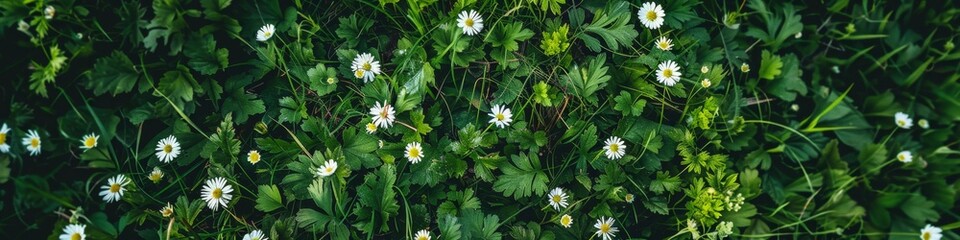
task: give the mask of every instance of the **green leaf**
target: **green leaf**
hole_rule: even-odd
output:
[[[183,106],[188,102],[193,101],[195,91],[202,89],[198,82],[193,77],[185,66],[178,65],[177,69],[165,72],[159,81],[157,89],[168,97],[172,101],[176,104],[178,108],[183,109]]]
[[[746,5],[750,8],[758,12],[766,25],[766,29],[755,27],[748,29],[745,35],[753,37],[764,41],[765,45],[770,46],[774,51],[778,50],[783,43],[797,33],[803,30],[802,21],[797,9],[792,4],[784,4],[778,9],[782,9],[782,14],[773,12],[768,9],[764,0],[752,0]]]
[[[597,91],[606,86],[611,77],[607,73],[608,68],[605,64],[606,59],[606,55],[599,55],[592,58],[585,67],[582,67],[575,65],[570,69],[566,75],[562,76],[561,83],[565,86],[573,89],[575,94],[590,103],[595,105],[597,102],[597,96],[594,95]]]
[[[623,116],[640,116],[646,104],[646,99],[634,99],[629,92],[625,91],[621,91],[620,95],[614,98],[615,104],[614,109],[619,111],[623,113]]]
[[[478,210],[467,210],[462,213],[460,219],[463,229],[463,238],[468,239],[475,239],[498,240],[502,238],[501,234],[495,230],[499,225],[499,218],[495,215],[486,215]]]
[[[297,213],[295,218],[299,227],[306,229],[311,232],[319,232],[324,230],[326,225],[332,220],[332,217],[325,214],[312,209],[306,208],[301,208]]]
[[[396,175],[394,165],[383,165],[377,171],[369,173],[365,175],[363,184],[357,188],[357,194],[360,205],[354,209],[354,213],[357,217],[357,221],[352,225],[361,231],[368,234],[388,231],[390,226],[388,223],[391,217],[397,215],[399,208],[395,195],[394,185],[396,181]]]
[[[654,213],[662,215],[666,215],[669,214],[669,209],[667,204],[664,200],[659,197],[655,197],[648,200],[643,201],[643,205],[649,210]]]
[[[318,63],[315,67],[307,70],[307,77],[309,85],[311,90],[315,91],[318,96],[323,96],[328,94],[336,90],[336,83],[339,81],[336,76],[336,69],[333,67],[326,67],[322,64]]]
[[[940,217],[940,215],[935,208],[935,203],[926,199],[926,198],[918,193],[912,195],[905,201],[900,206],[902,211],[910,218],[916,221],[921,222],[936,222]]]
[[[114,51],[111,55],[97,59],[97,60],[88,76],[88,80],[85,85],[87,89],[92,90],[95,95],[102,95],[106,93],[110,93],[115,96],[119,94],[131,91],[138,82],[140,75],[131,61],[126,55],[119,51]]]
[[[741,188],[738,189],[740,193],[742,193],[745,198],[749,199],[759,195],[761,191],[761,180],[759,176],[759,172],[755,169],[744,169],[739,176]]]
[[[255,208],[261,211],[266,212],[270,212],[282,207],[283,207],[283,204],[279,190],[276,185],[259,185],[258,188],[258,193]]]
[[[583,27],[585,33],[591,33],[602,39],[607,47],[613,51],[618,51],[621,46],[627,47],[631,46],[633,41],[639,34],[635,29],[634,24],[629,24],[633,15],[628,3],[624,1],[610,1],[605,8],[596,11],[595,16],[592,23],[588,24]],[[598,39],[592,35],[588,34],[580,34],[576,36],[584,41],[585,46],[590,50],[594,52],[601,52],[602,48]]]
[[[532,196],[535,192],[536,195],[543,195],[547,190],[548,177],[541,167],[540,161],[536,153],[527,154],[521,153],[518,155],[512,155],[512,164],[506,164],[500,168],[504,175],[500,176],[495,182],[493,187],[495,191],[504,193],[504,196],[509,197],[513,196],[516,199]]]
[[[377,149],[377,139],[368,134],[358,133],[358,130],[351,128],[352,129],[347,129],[342,132],[343,142],[342,147],[344,156],[351,170],[358,170],[362,167],[366,168],[371,167],[375,167],[380,163],[376,156],[371,153]]]
[[[759,74],[760,78],[771,80],[777,76],[781,74],[781,69],[784,65],[782,61],[780,56],[772,54],[772,53],[764,49],[762,53],[761,65],[759,70]]]
[[[224,88],[225,93],[223,103],[220,111],[224,114],[232,113],[235,117],[236,121],[241,124],[245,123],[250,116],[257,114],[264,113],[266,109],[263,100],[257,98],[256,94],[246,92],[245,88],[250,82],[252,78],[246,77],[240,77],[242,78],[226,81]]]
[[[534,34],[531,30],[523,28],[523,24],[520,22],[512,22],[501,26],[492,32],[484,41],[489,43],[496,48],[501,48],[506,51],[514,51],[519,50],[519,42],[521,42],[530,39]]]
[[[280,115],[278,121],[281,123],[287,122],[296,124],[300,122],[304,118],[308,116],[305,106],[301,103],[291,97],[284,97],[279,100],[280,110]]]
[[[802,96],[807,94],[808,90],[805,82],[800,78],[799,59],[793,54],[788,54],[783,59],[783,74],[779,77],[770,82],[765,86],[765,90],[769,93],[787,101],[793,101],[798,95]]]
[[[674,193],[680,190],[681,181],[679,176],[670,176],[669,172],[661,171],[657,173],[656,179],[652,180],[649,186],[650,190],[658,194],[660,194],[665,191],[669,191],[670,193]]]
[[[443,217],[442,221],[438,221],[439,226],[442,238],[442,240],[458,240],[462,238],[461,230],[462,226],[459,222],[457,217],[448,214]]]
[[[201,37],[197,37],[191,38],[185,46],[183,52],[189,59],[187,64],[188,66],[204,75],[211,75],[228,66],[229,51],[224,48],[216,49],[216,41],[210,33]]]
[[[233,125],[232,113],[227,115],[216,130],[216,134],[210,135],[210,142],[204,146],[201,156],[208,158],[218,163],[226,165],[236,162],[240,149],[241,142],[237,139]]]
[[[345,41],[347,48],[353,48],[357,46],[359,42],[360,35],[368,30],[375,22],[365,17],[358,17],[356,13],[347,17],[339,18],[339,25],[335,32],[337,36]]]

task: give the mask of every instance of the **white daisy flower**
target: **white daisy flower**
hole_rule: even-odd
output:
[[[615,136],[612,136],[604,142],[605,146],[603,148],[605,152],[606,157],[613,160],[618,159],[624,156],[626,147],[623,142],[620,138]]]
[[[615,237],[615,233],[619,231],[617,227],[612,227],[615,222],[614,218],[609,218],[601,217],[594,226],[597,230],[595,234],[599,236],[604,240],[609,240]]]
[[[422,158],[424,157],[423,150],[420,143],[418,142],[411,142],[406,146],[405,155],[408,160],[412,163],[415,164],[421,161]]]
[[[325,177],[333,175],[338,167],[338,166],[337,162],[331,159],[325,162],[325,164],[318,169],[317,174],[322,177]]]
[[[260,161],[262,157],[260,153],[256,150],[252,150],[248,152],[248,154],[247,161],[254,165]]]
[[[159,167],[154,167],[152,171],[148,176],[148,179],[155,183],[159,183],[159,181],[161,181],[164,175],[164,174]]]
[[[935,227],[929,224],[927,224],[921,231],[920,239],[925,240],[940,240],[942,237],[942,229],[938,227]]]
[[[377,125],[372,122],[366,124],[366,132],[369,134],[374,134],[378,130]]]
[[[512,121],[512,111],[504,106],[498,105],[494,105],[491,110],[492,112],[488,114],[492,119],[488,122],[496,124],[499,128],[503,128],[510,125]]]
[[[481,31],[484,26],[482,17],[474,10],[470,10],[469,12],[465,10],[458,15],[457,26],[461,28],[464,34],[471,36],[475,35]]]
[[[664,22],[665,13],[662,7],[655,3],[651,2],[643,3],[638,13],[638,17],[642,24],[646,27],[650,29],[657,29],[661,27]]]
[[[424,229],[417,232],[414,238],[416,240],[431,240],[430,232],[428,230]]]
[[[373,81],[376,75],[381,73],[380,65],[379,61],[376,61],[373,56],[369,53],[363,53],[357,55],[353,61],[351,67],[354,72],[356,78],[363,79],[365,83]]]
[[[168,202],[167,205],[162,208],[159,212],[164,218],[168,218],[172,216],[174,212],[173,206]]]
[[[913,157],[911,152],[909,151],[902,151],[898,153],[896,157],[897,159],[898,160],[904,163],[908,163],[912,162]]]
[[[0,152],[4,153],[8,153],[10,149],[10,146],[7,142],[8,135],[11,129],[8,127],[6,123],[4,123],[0,129]]]
[[[658,82],[659,82],[667,86],[674,86],[680,79],[681,74],[680,69],[677,63],[671,60],[666,60],[668,61],[663,62],[658,65],[658,69],[656,73]]]
[[[395,119],[395,112],[393,107],[385,102],[382,104],[378,101],[375,106],[371,108],[369,113],[373,116],[372,121],[375,124],[379,127],[385,128],[389,128],[393,123]]]
[[[266,41],[272,37],[274,35],[275,31],[275,26],[272,24],[268,24],[263,26],[257,31],[257,35],[256,37],[257,41],[262,41],[260,42]]]
[[[910,116],[905,113],[901,112],[897,112],[895,115],[895,122],[898,127],[905,129],[910,129],[913,125],[913,119],[909,117]]]
[[[181,147],[175,136],[172,135],[159,141],[155,150],[157,151],[155,155],[157,156],[160,161],[166,163],[170,162],[177,157],[180,153]]]
[[[712,82],[708,79],[707,80],[706,78],[701,81],[701,86],[704,88],[710,88],[708,87],[712,86]]]
[[[269,238],[265,236],[263,232],[260,230],[255,230],[251,232],[246,234],[243,236],[243,240],[268,240]]]
[[[125,186],[130,182],[126,176],[121,174],[108,179],[108,184],[101,187],[102,191],[98,194],[108,203],[115,202],[120,200],[125,190]]]
[[[701,73],[705,74],[709,72],[709,67],[705,65],[703,66],[702,66],[700,70],[701,70]]]
[[[750,65],[745,62],[743,63],[742,64],[740,68],[741,71],[745,73],[750,71]]]
[[[560,219],[559,221],[560,225],[564,227],[565,228],[569,228],[572,226],[573,220],[571,216],[567,214],[564,214]]]
[[[553,189],[548,195],[548,201],[549,205],[553,207],[555,210],[559,211],[561,207],[566,208],[568,205],[567,198],[569,197],[564,193],[563,189],[558,187],[558,188]]]
[[[660,37],[656,42],[655,44],[657,48],[664,51],[668,51],[672,50],[673,45],[671,39],[664,37]]]
[[[231,192],[233,191],[232,186],[227,184],[227,180],[222,177],[219,177],[207,180],[206,183],[201,192],[201,196],[203,200],[207,202],[207,206],[214,211],[218,210],[220,206],[227,208],[227,204],[232,198]]]
[[[86,225],[80,224],[69,224],[63,228],[63,233],[59,237],[60,240],[85,240],[86,237],[85,232]]]
[[[923,129],[929,129],[930,126],[928,120],[924,119],[921,119],[917,121],[917,125]]]
[[[625,195],[624,200],[628,203],[633,203],[634,199],[635,201],[635,196],[633,194],[629,194],[629,193]]]
[[[82,138],[81,142],[82,144],[81,149],[88,150],[93,148],[97,146],[98,142],[99,136],[93,133],[90,133]]]
[[[44,10],[44,15],[45,19],[51,19],[55,16],[56,12],[56,8],[54,6],[50,5],[48,5]]]
[[[41,140],[39,135],[36,130],[29,130],[27,136],[22,139],[22,143],[30,153],[31,157],[39,154],[41,150]]]

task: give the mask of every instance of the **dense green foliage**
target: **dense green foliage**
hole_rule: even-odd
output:
[[[258,229],[271,239],[411,239],[422,229],[436,239],[602,239],[594,223],[612,218],[616,239],[819,238],[917,239],[928,224],[943,230],[943,239],[960,239],[960,194],[960,51],[953,42],[960,36],[960,1],[739,0],[727,1],[670,0],[653,3],[637,0],[383,0],[305,1],[156,0],[150,1],[0,0],[0,60],[5,80],[0,81],[0,123],[10,128],[0,132],[0,235],[16,239],[58,239],[71,224],[81,224],[88,239],[240,239]],[[644,10],[649,6],[662,7],[663,15]],[[232,189],[214,184],[222,177]]]

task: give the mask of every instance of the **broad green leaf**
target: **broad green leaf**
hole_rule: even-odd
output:
[[[493,187],[495,191],[504,193],[504,196],[509,197],[513,196],[515,199],[519,199],[535,195],[543,195],[547,190],[548,177],[541,167],[540,160],[535,153],[528,154],[520,153],[520,155],[512,155],[512,164],[506,164],[500,168],[503,173],[495,182]]]
[[[782,71],[781,70],[784,64],[781,59],[781,57],[770,52],[766,50],[763,50],[762,55],[761,63],[759,71],[759,77],[764,79],[771,80],[780,75]]]
[[[211,75],[228,66],[228,61],[229,53],[227,49],[223,48],[216,49],[216,41],[211,34],[200,37],[191,38],[185,46],[183,52],[189,59],[187,63],[188,66],[204,75]]]
[[[614,51],[618,51],[621,46],[626,47],[631,46],[633,41],[639,34],[635,29],[634,25],[630,23],[633,16],[634,16],[629,4],[624,1],[610,1],[605,8],[596,11],[592,22],[583,27],[583,31],[591,34],[581,34],[577,35],[584,43],[587,48],[594,52],[601,52],[602,48],[599,41],[596,37],[602,39],[607,48]]]
[[[276,185],[259,185],[258,188],[258,193],[255,208],[261,211],[266,212],[270,212],[282,207],[283,207],[283,204],[279,190]]]
[[[378,233],[390,231],[389,219],[398,213],[400,207],[395,197],[396,193],[394,187],[396,180],[396,171],[394,165],[383,165],[379,169],[364,176],[364,183],[357,188],[357,197],[360,205],[354,208],[353,212],[357,219],[352,225],[364,233]]]
[[[88,80],[85,85],[87,89],[92,90],[95,95],[102,95],[106,93],[110,93],[115,96],[118,94],[129,92],[137,84],[141,74],[137,70],[137,69],[128,57],[123,53],[119,51],[114,51],[111,55],[97,59],[92,69],[88,75]]]

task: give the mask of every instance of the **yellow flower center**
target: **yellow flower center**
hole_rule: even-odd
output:
[[[6,134],[4,133],[0,133],[0,144],[5,144],[6,142]]]
[[[168,154],[172,152],[173,151],[173,147],[169,144],[168,144],[163,147],[163,152],[168,153]]]
[[[903,120],[897,120],[897,124],[900,126],[902,126],[906,125],[906,122]]]
[[[469,27],[473,27],[474,25],[474,20],[471,18],[467,18],[465,21],[465,26]]]
[[[552,201],[556,203],[560,203],[562,199],[560,195],[554,195],[553,194]]]
[[[658,17],[656,12],[654,11],[649,11],[646,13],[646,17],[648,21],[655,21]]]
[[[609,224],[605,223],[603,223],[602,225],[601,223],[599,230],[603,233],[608,233],[610,229],[611,228]]]
[[[663,76],[667,78],[671,78],[673,75],[673,70],[669,69],[665,69],[663,72]]]
[[[359,69],[355,71],[355,74],[354,72],[356,78],[362,78],[364,74],[364,70],[363,69]]]
[[[121,188],[120,184],[115,183],[111,185],[109,191],[113,193],[117,193],[119,192]]]
[[[79,240],[83,237],[79,234],[81,233],[73,233],[71,236],[71,240]]]
[[[504,121],[505,119],[505,118],[504,114],[500,113],[499,113],[497,114],[496,115],[496,119],[499,121]]]
[[[931,239],[931,235],[930,232],[924,232],[922,235],[922,239],[924,240],[928,240]]]
[[[901,161],[904,161],[906,157],[904,154],[900,154],[896,157]]]
[[[382,109],[381,107],[380,116],[380,117],[384,119],[388,118],[389,114],[388,115],[389,105],[385,105]]]
[[[428,240],[430,239],[426,236],[420,235],[422,236],[417,237],[417,240]]]
[[[569,226],[572,222],[572,218],[568,216],[563,216],[561,219],[561,224],[565,226]]]
[[[170,208],[164,208],[163,211],[162,215],[165,217],[168,217],[172,215],[173,214],[173,210]]]
[[[269,38],[270,37],[272,36],[273,32],[269,31],[265,31],[264,34],[264,36]]]
[[[332,174],[334,172],[334,168],[331,166],[326,167],[324,170],[327,174],[328,173]]]
[[[255,163],[259,161],[260,159],[260,154],[257,152],[252,152],[249,157],[250,158],[250,162]]]
[[[30,146],[33,148],[38,148],[40,144],[40,140],[37,138],[32,138],[30,141]]]
[[[162,173],[156,172],[152,173],[149,178],[151,179],[150,180],[155,182],[159,181],[162,177]]]
[[[371,71],[372,67],[370,63],[368,62],[369,63],[364,63],[363,68],[363,69],[367,71]]]
[[[216,188],[211,192],[212,198],[217,199],[221,198],[222,194],[222,190],[220,188]]]
[[[420,151],[418,148],[411,148],[409,151],[409,157],[411,158],[415,158],[419,157]]]
[[[659,48],[663,49],[667,49],[669,47],[667,42],[663,41],[659,42]]]
[[[611,152],[618,152],[619,149],[619,145],[617,144],[611,144],[609,148]]]
[[[373,123],[368,123],[366,126],[367,130],[371,132],[375,132],[377,130],[377,126]]]
[[[90,148],[94,147],[97,142],[96,143],[96,138],[92,137],[89,137],[84,140],[84,145],[89,148]]]

